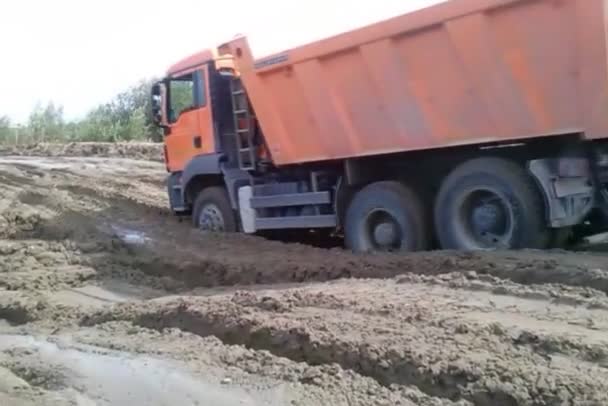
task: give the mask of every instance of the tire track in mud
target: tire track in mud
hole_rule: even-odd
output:
[[[336,364],[310,365],[274,355],[267,351],[259,351],[241,346],[227,345],[212,335],[204,337],[176,329],[155,330],[135,325],[130,322],[119,321],[104,323],[80,330],[75,341],[86,344],[127,351],[137,348],[138,352],[167,355],[174,359],[192,361],[209,365],[220,365],[238,369],[259,379],[263,377],[277,379],[285,383],[297,382],[298,386],[305,385],[302,389],[307,392],[316,391],[321,388],[327,394],[338,394],[337,398],[326,395],[317,401],[303,404],[319,405],[370,406],[374,405],[381,406],[393,405],[410,406],[471,406],[467,401],[453,402],[447,399],[431,397],[411,386],[393,385],[389,387],[383,386],[373,379],[342,368]],[[234,377],[234,370],[228,374]],[[126,330],[128,335],[123,335]]]
[[[445,377],[437,377],[445,382],[443,389],[436,389],[431,379],[418,372],[415,363],[403,363],[398,370],[400,377],[387,374],[388,367],[378,365],[378,353],[374,356],[370,353],[354,353],[347,350],[339,343],[324,344],[313,340],[305,329],[298,327],[283,329],[276,329],[264,326],[254,319],[233,319],[201,311],[191,311],[186,304],[181,303],[176,305],[165,305],[157,311],[145,312],[133,317],[118,316],[114,314],[96,315],[83,318],[83,326],[90,326],[118,320],[128,320],[139,326],[161,331],[168,328],[175,328],[204,337],[215,336],[228,345],[241,345],[254,350],[266,350],[274,355],[313,365],[337,364],[344,368],[374,379],[382,385],[388,387],[392,384],[397,384],[413,386],[431,396],[456,400],[461,397],[456,385],[465,383],[467,379],[452,380],[448,383]]]
[[[151,247],[132,247],[133,258],[126,258],[124,263],[132,265],[153,276],[171,276],[181,280],[190,286],[206,287],[263,284],[292,282],[297,283],[334,280],[344,278],[367,278],[384,279],[406,274],[436,276],[445,274],[474,272],[480,275],[487,275],[525,285],[557,284],[590,289],[590,295],[605,297],[608,292],[608,258],[582,255],[577,258],[568,257],[564,254],[544,255],[522,252],[518,257],[511,253],[482,253],[476,254],[448,252],[414,253],[405,255],[369,256],[355,255],[339,249],[325,250],[293,244],[288,244],[266,241],[255,237],[200,235],[187,231],[180,243],[166,236],[164,241],[155,240]],[[235,256],[234,247],[239,247],[239,254]],[[589,266],[583,262],[589,258]]]
[[[414,386],[430,396],[455,400],[464,399],[479,405],[498,405],[569,404],[587,397],[591,404],[600,404],[608,400],[604,395],[608,389],[608,368],[596,365],[602,358],[605,362],[605,347],[592,347],[540,335],[523,330],[514,335],[499,323],[484,325],[435,318],[428,308],[411,306],[407,315],[405,309],[394,310],[364,311],[330,296],[306,296],[259,297],[252,293],[244,292],[219,300],[185,298],[162,304],[151,302],[140,305],[121,306],[82,318],[83,325],[94,325],[115,320],[128,320],[137,325],[153,329],[177,328],[203,337],[214,336],[226,344],[241,345],[257,350],[266,350],[276,355],[312,365],[337,364],[343,368],[371,378],[388,387],[394,384]],[[576,360],[577,355],[589,361]],[[376,316],[385,312],[385,317]]]
[[[558,284],[518,284],[507,279],[503,279],[487,274],[478,274],[474,271],[454,272],[433,276],[421,274],[405,274],[394,277],[396,284],[423,284],[439,286],[457,290],[463,290],[473,292],[485,292],[492,295],[542,301],[556,305],[580,306],[590,309],[599,309],[608,310],[608,296],[602,292],[586,287],[580,287]]]
[[[58,326],[68,323],[72,323],[87,314],[82,309],[66,305],[51,303],[46,295],[36,292],[4,291],[0,291],[0,320],[6,321],[9,325],[18,326],[40,321],[49,325]]]

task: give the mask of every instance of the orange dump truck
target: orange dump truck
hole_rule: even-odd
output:
[[[413,251],[438,246],[445,249],[542,248],[558,245],[581,223],[604,228],[608,199],[608,2],[604,0],[454,0],[257,60],[242,36],[211,51],[204,51],[175,64],[152,90],[154,117],[165,132],[165,151],[171,208],[177,213],[191,214],[195,225],[206,230],[253,233],[263,230],[306,229],[336,230],[344,234],[347,246],[356,251]]]

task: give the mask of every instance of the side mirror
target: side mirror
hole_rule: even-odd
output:
[[[157,82],[152,86],[151,93],[151,109],[152,119],[154,123],[158,126],[163,128],[167,127],[167,123],[164,105],[163,101],[165,98],[166,93],[165,88],[165,84],[162,82]]]

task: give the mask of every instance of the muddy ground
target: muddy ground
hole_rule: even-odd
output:
[[[240,235],[205,235],[192,230],[188,220],[172,217],[166,208],[163,163],[121,158],[3,156],[0,165],[0,405],[524,405],[607,405],[608,397],[608,256],[588,253],[534,252],[473,254],[440,252],[409,255],[356,256],[337,248],[328,250]]]
[[[82,142],[60,143],[51,143],[39,142],[41,143],[10,145],[0,145],[0,155],[30,156],[51,157],[102,157],[125,158],[155,161],[163,161],[163,144],[158,143],[126,142],[119,142],[115,143],[105,142]]]

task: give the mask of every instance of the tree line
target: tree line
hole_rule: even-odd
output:
[[[0,115],[0,144],[26,144],[42,142],[98,141],[107,142],[130,141],[160,141],[163,133],[153,124],[151,110],[150,89],[155,80],[143,80],[137,84],[122,92],[108,102],[97,106],[88,112],[82,119],[74,120],[66,120],[64,116],[63,107],[52,102],[36,105],[25,123],[19,125],[12,123],[9,117]]]

